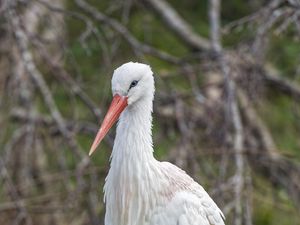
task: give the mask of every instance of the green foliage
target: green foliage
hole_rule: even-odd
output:
[[[289,225],[291,224],[296,225],[300,224],[298,220],[297,221],[298,214],[296,210],[289,200],[288,196],[287,196],[286,192],[279,190],[278,192],[274,192],[272,185],[264,180],[263,178],[256,176],[254,180],[254,184],[256,191],[253,196],[254,224],[273,225]]]
[[[272,41],[268,57],[282,72],[283,75],[289,78],[296,79],[300,82],[299,76],[299,72],[297,72],[297,70],[299,63],[300,59],[299,58],[300,47],[299,40],[294,40],[287,36],[283,35],[281,36],[275,36],[271,39]]]
[[[300,147],[299,134],[300,136],[299,115],[300,109],[298,105],[294,104],[289,98],[282,96],[273,92],[268,94],[272,97],[265,100],[258,105],[258,109],[262,117],[267,124],[270,130],[279,149],[288,155],[291,155],[300,159],[300,153],[298,150]]]

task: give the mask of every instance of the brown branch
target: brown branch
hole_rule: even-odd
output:
[[[258,151],[250,155],[250,163],[253,169],[257,171],[261,174],[267,179],[275,186],[279,186],[285,189],[288,194],[289,194],[290,198],[295,205],[298,210],[300,206],[300,182],[299,184],[300,176],[300,165],[295,163],[289,159],[287,159],[280,155],[279,154],[275,157],[267,151],[264,151],[264,155],[259,149]]]
[[[144,53],[145,54],[153,55],[153,56],[161,59],[170,63],[176,64],[180,63],[180,60],[176,57],[166,52],[156,49],[149,45],[143,43],[139,41],[127,30],[125,26],[124,26],[116,20],[109,17],[102,13],[96,8],[86,2],[87,1],[81,0],[75,0],[76,4],[83,10],[88,13],[91,17],[100,22],[106,24],[121,35],[132,47],[138,54]]]
[[[299,102],[300,102],[300,86],[295,83],[279,75],[278,71],[275,70],[275,68],[269,65],[268,65],[264,67],[264,71],[262,71],[262,75],[265,81],[271,86],[279,90],[280,91],[284,94],[294,99]]]
[[[274,184],[282,187],[286,190],[294,204],[299,208],[300,204],[300,186],[299,182],[300,178],[300,166],[296,164],[290,160],[283,157],[277,152],[276,146],[268,129],[260,118],[256,113],[254,108],[251,106],[250,102],[246,96],[240,89],[238,95],[243,113],[248,124],[257,132],[259,137],[261,140],[262,147],[256,150],[248,151],[250,164],[251,164],[253,169],[264,175],[266,179],[270,180]]]
[[[54,136],[61,135],[61,132],[57,126],[57,125],[53,118],[49,116],[43,115],[35,115],[31,117],[23,110],[14,108],[16,109],[13,109],[10,115],[10,119],[13,121],[21,123],[27,123],[28,121],[32,121],[36,126],[47,127],[47,129],[49,129],[50,134]],[[85,121],[81,121],[65,120],[66,128],[70,131],[68,132],[86,134],[91,135],[95,135],[99,128],[93,123],[92,123]],[[108,135],[108,138],[105,139],[110,146],[112,146],[113,142],[111,135]]]
[[[146,3],[151,6],[151,7],[162,19],[165,24],[167,29],[169,29],[173,32],[188,46],[193,49],[201,51],[204,50],[210,50],[210,45],[209,41],[205,38],[202,37],[198,34],[194,32],[189,24],[185,22],[185,21],[173,8],[169,3],[164,0],[142,0]]]
[[[51,127],[55,127],[57,128],[57,125],[53,118],[49,116],[43,115],[37,115],[31,116],[27,114],[24,110],[20,109],[13,109],[11,114],[10,116],[12,120],[13,121],[21,123],[26,123],[29,121],[33,122],[34,124],[38,126]],[[66,120],[66,128],[71,132],[80,132],[90,134],[95,134],[97,131],[97,126],[91,123],[87,122],[77,122],[69,120]],[[52,135],[57,135],[58,133],[61,134],[59,129],[55,129],[56,130],[52,130]]]
[[[101,110],[97,107],[95,103],[88,95],[72,77],[66,70],[64,70],[60,64],[51,59],[51,57],[44,48],[43,50],[42,48],[44,46],[39,46],[39,49],[42,49],[40,53],[45,63],[47,63],[50,67],[53,72],[54,76],[60,81],[64,82],[73,93],[78,96],[83,103],[87,106],[94,115],[99,122],[102,117],[101,116]]]
[[[23,63],[26,71],[32,80],[34,84],[40,92],[42,96],[44,103],[47,107],[60,132],[66,141],[70,148],[71,152],[81,161],[77,165],[76,169],[77,173],[77,186],[78,192],[84,185],[84,181],[82,175],[84,171],[90,164],[90,160],[88,156],[84,152],[81,148],[76,139],[73,135],[68,129],[65,122],[63,117],[60,112],[55,102],[51,92],[43,77],[43,76],[36,66],[34,62],[32,53],[29,48],[29,44],[28,37],[24,30],[21,27],[20,20],[14,8],[10,8],[6,14],[8,21],[10,22],[21,57]]]
[[[221,4],[220,0],[210,0],[209,19],[210,17],[210,32],[212,47],[216,52],[220,52],[222,47],[220,37],[221,39],[220,32],[220,12]]]
[[[276,151],[277,148],[275,144],[272,136],[268,128],[257,114],[254,108],[246,95],[247,94],[244,94],[242,90],[238,90],[238,96],[240,103],[243,115],[244,115],[246,120],[250,127],[255,130],[258,134],[259,139],[261,139],[262,148],[265,149],[271,154],[277,155],[278,154]]]
[[[45,103],[49,110],[60,131],[64,136],[68,142],[70,146],[72,151],[80,158],[87,157],[80,149],[76,141],[66,127],[64,120],[59,110],[56,105],[51,92],[44,79],[42,75],[35,65],[32,54],[29,50],[28,39],[25,33],[21,28],[19,19],[17,15],[13,9],[10,9],[7,14],[15,33],[16,41],[20,51],[22,60],[24,64],[26,70],[32,79],[42,95]]]
[[[210,14],[211,39],[213,50],[217,53],[222,74],[224,78],[225,88],[227,96],[228,115],[233,128],[233,132],[232,137],[233,141],[232,146],[235,153],[235,159],[236,171],[234,177],[235,182],[234,191],[234,207],[235,211],[234,224],[237,225],[241,225],[243,222],[242,214],[243,216],[243,191],[245,183],[244,179],[245,171],[245,162],[244,157],[242,153],[244,148],[244,131],[237,99],[237,86],[235,81],[233,77],[233,70],[224,55],[222,48],[220,32],[220,10],[221,4],[220,0],[210,0]]]
[[[33,224],[32,221],[32,219],[25,206],[24,207],[24,202],[20,201],[21,198],[20,197],[15,185],[14,184],[12,179],[6,166],[5,167],[5,162],[3,161],[1,157],[0,158],[0,167],[1,169],[0,174],[4,179],[4,184],[6,189],[7,189],[10,196],[13,201],[13,205],[20,211],[18,215],[19,218],[20,216],[20,220],[25,220],[25,224],[29,224],[29,225]]]

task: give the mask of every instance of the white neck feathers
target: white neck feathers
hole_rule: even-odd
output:
[[[121,160],[124,164],[128,160],[132,160],[143,163],[149,160],[153,157],[152,130],[152,99],[149,98],[142,101],[137,102],[133,105],[127,107],[127,108],[121,115],[117,128],[116,136],[112,154],[112,161],[111,168],[115,162],[119,164]]]
[[[149,196],[145,195],[145,190],[149,191],[153,189],[154,180],[156,176],[157,161],[153,158],[152,135],[152,98],[145,98],[128,107],[122,114],[118,123],[116,136],[111,159],[111,167],[104,186],[106,206],[106,214],[105,225],[139,225],[144,219],[142,217],[154,203]]]

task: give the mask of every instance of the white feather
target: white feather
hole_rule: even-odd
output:
[[[170,163],[157,161],[153,156],[152,133],[152,108],[154,92],[154,83],[153,74],[150,67],[144,64],[130,62],[123,65],[115,71],[112,80],[112,88],[113,94],[117,94],[124,96],[128,96],[128,106],[121,115],[117,128],[116,136],[111,158],[111,166],[104,186],[106,207],[105,224],[108,225],[224,225],[222,212],[208,195],[206,191],[182,170]],[[129,90],[130,83],[134,80],[138,80],[138,84]]]

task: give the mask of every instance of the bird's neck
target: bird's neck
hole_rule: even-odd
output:
[[[154,193],[156,189],[153,180],[157,179],[158,163],[153,157],[152,136],[151,128],[152,126],[152,98],[147,102],[136,102],[133,107],[128,106],[121,116],[117,128],[117,132],[111,159],[111,167],[104,186],[106,206],[106,214],[105,218],[106,224],[119,225],[143,225],[145,220],[145,216],[143,212],[148,212],[153,207],[155,200],[151,195],[145,195],[144,191],[146,190],[151,193]]]
[[[133,105],[129,105],[126,109],[122,114],[118,123],[115,141],[112,154],[112,159],[111,166],[113,167],[115,162],[119,165],[124,163],[128,163],[136,165],[140,164],[151,163],[152,160],[154,160],[153,154],[152,133],[152,98],[146,99],[141,100]]]

